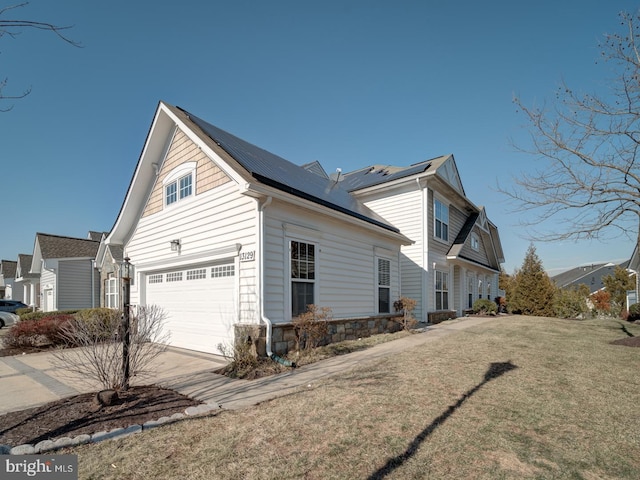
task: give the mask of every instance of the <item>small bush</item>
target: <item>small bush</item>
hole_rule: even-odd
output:
[[[25,315],[33,312],[33,309],[30,307],[26,307],[22,308],[18,308],[16,311],[16,314],[21,317],[22,317]]]
[[[413,316],[413,311],[416,307],[417,301],[414,299],[406,297],[402,297],[393,303],[396,312],[402,312],[403,316],[401,320],[402,328],[405,330],[409,330],[417,324],[417,320]]]
[[[558,289],[555,300],[554,306],[555,316],[562,318],[585,318],[589,313],[589,308],[587,303],[587,299],[589,295],[589,290],[581,287],[576,289]]]
[[[51,312],[35,311],[30,311],[22,315],[21,316],[21,320],[26,321],[37,320],[42,318],[55,316],[60,315],[72,315],[79,311],[77,310],[67,310],[63,311],[55,311]]]
[[[70,314],[56,314],[29,321],[21,321],[12,327],[3,340],[5,346],[11,348],[37,347],[46,346],[69,346],[63,333],[64,329],[68,327],[73,318]]]
[[[307,312],[303,313],[293,320],[294,329],[296,334],[296,350],[316,348],[323,340],[328,333],[328,322],[332,317],[332,310],[328,307],[319,307],[313,304],[307,305]]]
[[[488,299],[477,299],[473,304],[473,312],[477,314],[496,314],[498,309],[497,304],[492,301]]]
[[[634,303],[636,304],[632,304],[629,308],[628,316],[627,320],[630,321],[636,321],[640,320],[640,303]]]
[[[218,344],[218,348],[226,359],[231,362],[225,368],[225,375],[235,378],[244,378],[257,368],[260,363],[252,338],[253,331],[252,327],[247,326],[245,327],[237,327],[236,332],[236,337],[233,346],[222,343]]]

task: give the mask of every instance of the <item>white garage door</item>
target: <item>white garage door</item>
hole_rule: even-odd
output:
[[[233,325],[237,320],[237,310],[235,272],[234,262],[219,263],[219,264],[176,269],[167,271],[151,272],[146,275],[146,304],[161,306],[167,314],[166,327],[170,334],[169,344],[177,347],[218,354],[222,353],[218,347],[221,343],[229,346],[233,344]]]

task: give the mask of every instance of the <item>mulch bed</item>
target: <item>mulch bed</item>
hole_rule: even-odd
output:
[[[621,339],[610,342],[611,344],[618,345],[633,347],[640,347],[640,337],[627,337]]]
[[[83,394],[50,403],[45,405],[7,414],[0,416],[0,444],[15,446],[23,444],[35,444],[42,441],[112,430],[116,428],[123,428],[179,413],[184,413],[185,409],[202,403],[173,391],[153,386],[131,387],[127,392],[119,392],[119,399],[114,405],[102,407],[97,402],[95,393]]]

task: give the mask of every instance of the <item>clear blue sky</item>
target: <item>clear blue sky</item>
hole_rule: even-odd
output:
[[[509,139],[526,146],[528,135],[512,101],[514,93],[529,103],[554,100],[554,91],[562,79],[578,90],[599,91],[610,67],[595,64],[603,34],[617,29],[619,10],[635,12],[639,5],[630,1],[478,1],[262,0],[156,2],[140,1],[33,0],[26,6],[3,16],[75,26],[66,33],[85,47],[73,48],[48,32],[25,30],[15,38],[0,37],[0,78],[8,78],[5,96],[32,87],[30,96],[13,102],[13,110],[0,114],[0,163],[2,175],[4,224],[0,238],[0,258],[14,260],[19,253],[32,253],[35,232],[84,237],[88,230],[111,230],[121,205],[159,99],[184,108],[219,127],[300,165],[318,159],[329,173],[340,167],[344,172],[374,163],[406,165],[453,152],[468,197],[477,205],[484,205],[491,220],[499,227],[509,273],[521,264],[530,241],[522,238],[517,223],[526,216],[511,213],[507,199],[495,191],[496,184],[535,167],[535,159],[515,151]],[[536,243],[537,252],[550,274],[589,262],[624,261],[632,254],[633,242],[625,237],[609,242]],[[18,3],[0,0],[0,7]]]

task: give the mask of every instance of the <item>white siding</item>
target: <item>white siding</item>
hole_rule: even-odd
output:
[[[43,269],[40,276],[41,291],[43,296],[42,302],[40,304],[44,312],[45,311],[53,311],[59,309],[57,299],[58,294],[57,281],[57,276],[52,270]],[[50,302],[45,302],[47,294],[48,296],[49,294]]]
[[[414,299],[417,303],[413,314],[416,319],[425,319],[428,303],[424,297],[424,283],[428,266],[424,265],[428,247],[424,240],[425,229],[425,213],[423,199],[423,191],[414,183],[402,187],[390,194],[379,195],[376,197],[362,198],[367,206],[371,208],[398,228],[406,236],[414,242],[412,245],[402,246],[401,253],[401,295]]]
[[[291,320],[289,256],[289,241],[297,240],[316,244],[316,295],[314,301],[319,306],[331,308],[334,318],[342,318],[377,314],[375,266],[376,252],[383,252],[382,256],[391,260],[391,301],[396,300],[400,294],[398,260],[399,252],[397,243],[366,230],[344,224],[329,218],[275,201],[265,211],[266,220],[265,275],[266,315],[275,323],[287,322]]]
[[[218,251],[241,245],[241,251],[256,251],[256,201],[240,194],[232,181],[168,208],[140,219],[133,235],[125,249],[138,274],[131,291],[131,304],[145,304],[144,286],[139,281],[141,273],[155,270],[166,265],[182,265],[218,259],[211,256]],[[243,321],[257,321],[257,313],[254,306],[257,298],[254,262],[240,263],[239,294],[240,309],[239,316]],[[170,242],[174,239],[180,239],[181,247],[179,252],[171,251]]]

